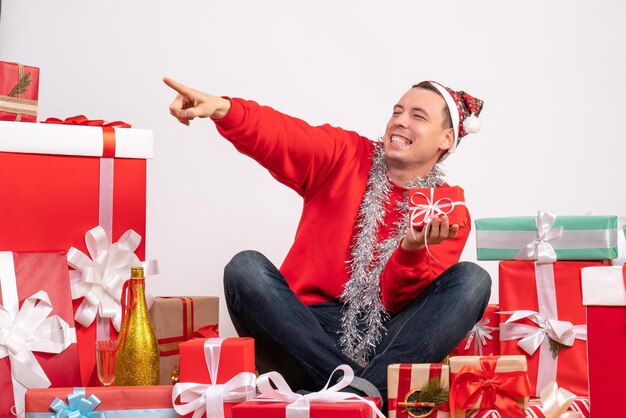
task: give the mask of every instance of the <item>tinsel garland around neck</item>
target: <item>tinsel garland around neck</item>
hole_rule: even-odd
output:
[[[380,297],[380,276],[386,264],[406,233],[408,225],[408,192],[404,191],[404,198],[397,202],[396,210],[400,212],[399,220],[394,225],[387,239],[379,243],[377,238],[380,225],[384,222],[386,211],[385,205],[389,200],[392,185],[387,176],[387,165],[384,154],[384,145],[380,143],[375,146],[372,156],[373,160],[364,194],[357,217],[357,228],[349,262],[350,278],[344,288],[340,299],[345,303],[342,320],[342,335],[339,341],[344,353],[362,367],[368,363],[370,354],[380,341],[385,330],[385,323],[388,317]],[[443,173],[436,164],[425,178],[418,177],[404,187],[408,188],[422,188],[437,187],[445,183]]]

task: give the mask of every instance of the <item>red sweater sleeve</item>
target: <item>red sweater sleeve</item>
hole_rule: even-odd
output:
[[[426,249],[412,251],[404,250],[400,245],[394,252],[387,263],[381,277],[381,290],[383,306],[392,314],[398,313],[424,291],[426,287],[448,268],[459,261],[462,251],[469,236],[471,221],[469,221],[468,226],[460,229],[456,237],[428,247],[433,256],[429,255]]]
[[[326,125],[314,127],[300,119],[283,114],[269,107],[260,105],[254,102],[232,97],[230,110],[224,118],[215,121],[219,133],[227,139],[242,153],[252,158],[268,170],[277,180],[293,189],[301,195],[312,192],[325,182],[326,178],[333,173],[335,167],[341,159],[352,158],[357,154],[357,148],[361,147],[365,138],[360,137],[357,133]]]

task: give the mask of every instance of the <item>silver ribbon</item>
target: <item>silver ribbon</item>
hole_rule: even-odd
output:
[[[491,333],[499,329],[498,327],[494,327],[488,326],[490,319],[488,318],[483,318],[482,320],[475,324],[466,336],[467,340],[465,347],[466,352],[469,349],[473,341],[474,345],[474,354],[482,356],[483,354],[483,347],[487,345],[487,340],[493,341],[493,337]]]
[[[557,227],[553,227],[557,214],[546,211],[538,211],[537,217],[535,221],[537,228],[537,236],[533,241],[529,243],[516,254],[515,259],[520,260],[536,260],[541,263],[551,263],[557,260],[554,248],[548,242],[561,236],[563,228],[562,226]]]

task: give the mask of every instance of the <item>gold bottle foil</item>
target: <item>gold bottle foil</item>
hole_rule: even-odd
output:
[[[145,285],[143,277],[143,268],[132,268],[128,292],[128,303],[129,311],[125,316],[120,330],[118,346],[116,355],[115,374],[115,386],[150,386],[159,384],[159,356],[158,345],[153,326],[149,316],[145,296]]]

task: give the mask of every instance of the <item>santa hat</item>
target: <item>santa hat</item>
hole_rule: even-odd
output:
[[[446,87],[439,83],[432,81],[428,82],[437,89],[444,99],[449,110],[454,132],[454,143],[440,159],[442,161],[455,151],[462,138],[469,133],[477,133],[480,129],[480,121],[478,118],[483,106],[483,101],[472,96],[462,91],[455,91]]]

